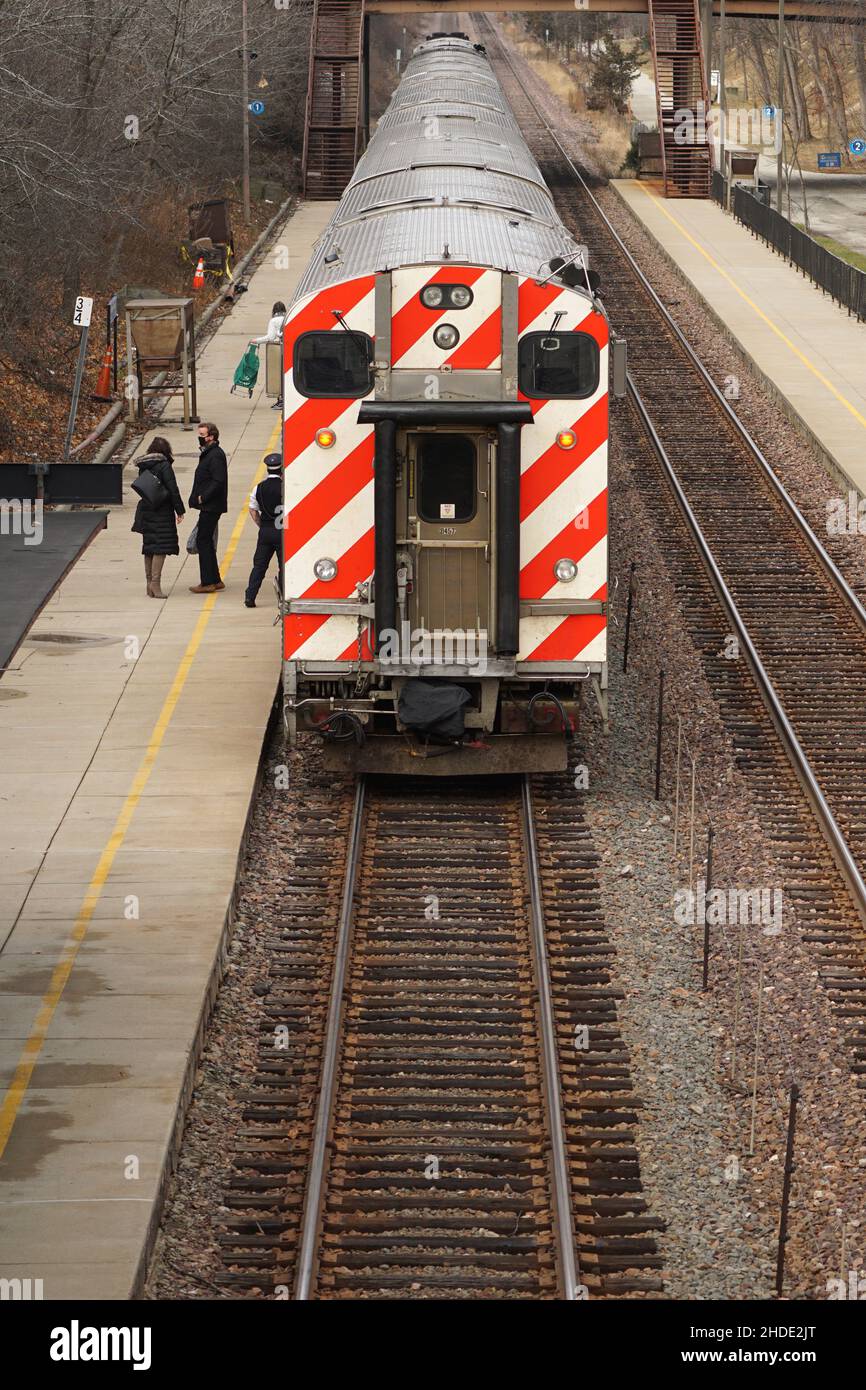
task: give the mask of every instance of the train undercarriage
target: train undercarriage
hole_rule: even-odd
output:
[[[298,669],[299,663],[286,662],[284,674],[284,720],[290,743],[303,733],[317,733],[325,742],[325,765],[336,770],[363,772],[406,772],[435,775],[507,773],[562,770],[567,766],[569,741],[580,729],[585,689],[595,701],[607,729],[606,668],[587,669],[578,681],[573,670],[539,679],[540,672],[522,673],[513,662],[509,673],[478,673],[470,668],[436,666],[433,678],[417,668],[383,674],[374,663],[362,662],[352,678],[331,674]],[[462,729],[448,723],[456,717]]]

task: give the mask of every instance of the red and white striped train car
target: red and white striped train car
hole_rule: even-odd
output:
[[[299,284],[284,327],[284,706],[289,734],[315,729],[329,740],[332,761],[364,769],[489,772],[564,766],[563,715],[572,717],[584,685],[592,685],[606,718],[608,325],[581,247],[567,233],[482,49],[459,35],[428,39],[417,50]]]

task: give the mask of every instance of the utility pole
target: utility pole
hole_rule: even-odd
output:
[[[719,33],[719,83],[720,127],[719,158],[720,171],[726,182],[726,207],[730,206],[730,183],[728,179],[726,163],[727,108],[726,85],[726,0],[720,0]]]
[[[776,116],[777,170],[777,212],[781,217],[783,210],[784,143],[784,38],[785,0],[779,0],[778,57],[777,101]]]
[[[88,337],[93,305],[93,298],[77,296],[73,318],[73,323],[81,329],[80,341],[69,416],[63,451],[63,461],[68,463],[79,401],[81,387],[86,361]]]
[[[242,0],[242,90],[243,112],[243,206],[245,223],[249,223],[251,219],[250,194],[249,86],[248,8],[248,0]]]

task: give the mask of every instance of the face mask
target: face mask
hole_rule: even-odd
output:
[[[203,451],[208,445],[208,441],[206,437],[199,436],[199,448]]]

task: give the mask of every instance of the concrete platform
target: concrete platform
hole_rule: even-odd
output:
[[[699,200],[665,200],[645,182],[618,180],[611,187],[706,302],[727,337],[734,341],[763,375],[784,410],[814,440],[840,487],[853,487],[866,497],[866,324],[858,322],[714,202]]]
[[[0,666],[0,673],[9,665],[25,633],[50,596],[75,562],[106,523],[107,513],[88,510],[76,512],[45,511],[41,519],[42,537],[36,544],[36,532],[31,528],[30,536],[0,533]]]
[[[267,256],[244,295],[199,356],[198,376],[200,416],[218,423],[229,460],[230,508],[220,527],[220,558],[226,591],[202,597],[187,591],[199,578],[196,557],[168,557],[163,575],[164,603],[147,598],[139,538],[129,532],[136,498],[132,492],[51,597],[0,683],[0,1199],[0,1278],[42,1278],[45,1299],[128,1298],[137,1294],[159,1214],[161,1191],[175,1149],[202,1030],[217,986],[236,873],[266,726],[278,684],[281,649],[266,586],[255,611],[242,604],[256,536],[245,505],[265,453],[278,446],[280,416],[259,385],[252,399],[229,393],[233,370],[249,337],[265,332],[273,300],[289,296],[334,205],[304,204],[276,237],[289,257]],[[181,494],[187,496],[198,452],[195,433],[161,426],[173,445]],[[195,517],[188,515],[181,532],[181,546]]]

